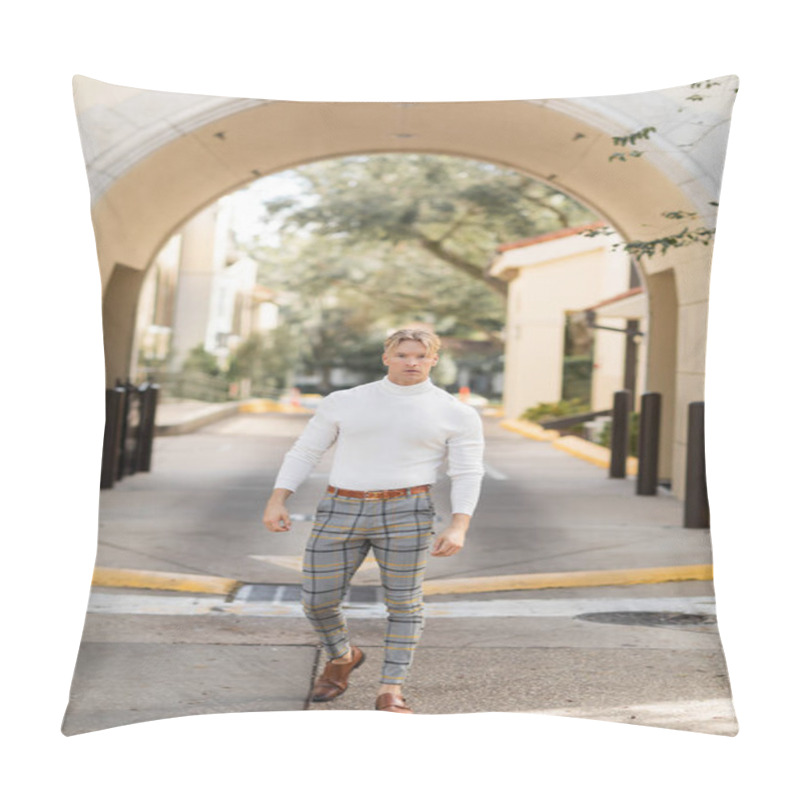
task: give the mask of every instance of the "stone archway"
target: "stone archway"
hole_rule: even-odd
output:
[[[133,348],[134,321],[129,290],[136,291],[135,272],[142,274],[174,231],[210,203],[253,180],[310,161],[354,154],[389,152],[418,152],[458,156],[500,164],[543,180],[592,208],[627,240],[650,239],[680,232],[686,222],[664,218],[666,211],[694,212],[702,223],[712,226],[722,169],[730,100],[721,94],[735,89],[735,78],[723,78],[705,104],[694,104],[680,126],[674,120],[686,88],[636,95],[564,100],[427,103],[313,103],[223,98],[146,91],[114,86],[76,75],[74,91],[92,198],[92,210],[104,296],[106,367],[108,384],[128,372]],[[663,392],[665,409],[672,408],[672,433],[661,448],[677,494],[681,496],[686,433],[685,407],[703,396],[710,249],[694,246],[643,259],[644,281],[654,310],[649,321],[647,389]],[[610,137],[631,134],[647,124],[661,131],[651,136],[652,154],[618,163]],[[708,134],[694,141],[689,124],[703,124]],[[671,119],[669,130],[659,123]]]

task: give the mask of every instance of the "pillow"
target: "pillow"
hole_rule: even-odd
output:
[[[89,606],[62,731],[68,735],[176,716],[244,711],[372,709],[393,652],[413,652],[413,668],[396,681],[415,713],[524,712],[588,718],[733,736],[738,729],[715,613],[703,429],[704,370],[711,256],[730,116],[738,82],[733,75],[640,94],[561,99],[475,102],[289,102],[141,90],[75,76],[74,89],[102,282],[107,392],[97,558]],[[332,656],[303,612],[303,553],[308,536],[322,536],[333,450],[307,455],[308,471],[292,489],[290,530],[268,531],[261,519],[286,452],[304,430],[357,436],[333,410],[357,395],[356,386],[385,387],[384,338],[405,327],[436,332],[443,346],[430,378],[459,419],[479,419],[485,441],[483,485],[462,551],[428,561],[424,578],[425,633],[413,649],[418,632],[386,631],[386,601],[398,617],[391,574],[403,570],[365,534],[353,582],[340,586],[350,636],[367,658],[333,700],[312,703],[313,685]],[[373,437],[394,429],[408,459],[420,448],[452,455],[432,478],[398,482],[432,484],[433,541],[448,530],[464,485],[458,427],[441,435],[410,407],[409,416],[385,416]],[[374,471],[351,491],[387,490]]]

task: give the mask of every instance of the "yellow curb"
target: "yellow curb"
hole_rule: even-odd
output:
[[[553,441],[559,438],[558,432],[545,429],[542,426],[535,423],[526,421],[506,419],[500,422],[500,426],[508,430],[538,441]]]
[[[154,589],[223,595],[227,595],[241,585],[240,581],[216,576],[198,575],[137,570],[96,567],[94,571],[92,586]]]
[[[472,593],[515,590],[640,584],[690,580],[709,581],[713,579],[712,565],[689,565],[681,566],[632,569],[626,570],[607,570],[552,573],[539,573],[437,580],[423,582],[423,595]]]
[[[282,410],[281,404],[276,401],[265,399],[254,399],[241,403],[238,410],[243,413],[255,413],[274,412]]]
[[[690,580],[709,581],[713,579],[712,565],[690,565],[682,566],[613,570],[583,571],[555,573],[537,573],[423,581],[423,595],[458,594],[535,589],[643,584]],[[243,585],[241,581],[224,577],[97,567],[94,571],[92,586],[135,588],[227,595]]]
[[[267,399],[254,399],[242,403],[239,407],[240,413],[256,413],[275,412],[286,413],[313,414],[313,411],[304,407]]]
[[[598,466],[608,469],[610,465],[610,449],[573,435],[560,436],[557,431],[543,428],[540,424],[519,420],[506,419],[500,422],[500,427],[538,441],[548,441],[562,451],[587,461]],[[626,475],[638,475],[638,458],[629,455],[626,461]]]
[[[598,466],[608,468],[610,464],[610,449],[576,436],[566,435],[552,442],[554,447]],[[638,459],[630,455],[626,461],[626,474],[631,475],[638,475]]]

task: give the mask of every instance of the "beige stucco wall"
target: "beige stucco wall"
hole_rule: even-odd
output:
[[[182,243],[180,258],[172,339],[172,369],[179,369],[189,352],[199,344],[205,345],[213,295],[213,289],[217,266],[215,258],[216,226],[216,208],[212,205],[205,209],[184,226],[181,233]]]
[[[172,328],[181,246],[181,238],[179,234],[172,237],[165,247],[160,251],[153,265],[146,275],[144,280],[137,310],[136,332],[134,340],[133,363],[138,365],[140,350],[144,349],[145,353],[152,352],[165,355],[167,350],[169,337]],[[138,367],[132,371],[135,383],[143,380],[146,372]]]
[[[557,402],[562,396],[565,315],[567,311],[579,311],[628,289],[628,255],[622,250],[614,251],[611,246],[617,240],[604,237],[589,238],[574,235],[506,251],[494,261],[490,274],[504,276],[509,282],[506,352],[506,373],[503,402],[506,416],[515,419],[527,408],[543,402]],[[624,352],[620,334],[609,333],[600,338],[599,346],[603,356],[598,388],[600,395],[593,399],[593,408],[605,408],[604,397],[605,387],[615,383],[619,387],[624,366]],[[617,337],[617,341],[609,340],[608,336]]]
[[[108,384],[129,371],[134,354],[135,311],[144,272],[165,242],[192,217],[216,199],[257,178],[305,162],[355,153],[416,152],[451,154],[501,164],[546,181],[594,209],[628,241],[678,233],[685,221],[664,218],[664,211],[698,212],[698,224],[714,225],[722,169],[735,77],[722,78],[702,103],[686,103],[687,86],[635,95],[555,100],[431,103],[301,103],[152,92],[116,86],[76,75],[74,95],[92,199],[92,213],[104,294],[104,338]],[[646,287],[653,300],[647,349],[648,388],[662,391],[675,432],[662,441],[666,476],[674,475],[680,497],[683,465],[682,421],[686,402],[703,397],[704,323],[708,294],[709,250],[698,246],[642,259]],[[645,157],[612,162],[612,136],[629,134],[648,124],[659,130],[644,145]],[[510,377],[512,384],[528,380],[522,375]],[[666,281],[656,279],[660,272],[669,275]],[[653,296],[666,288],[662,299]]]
[[[625,335],[611,331],[595,330],[594,366],[592,380],[592,410],[612,409],[614,393],[624,387],[625,357]],[[646,357],[646,349],[642,341],[637,349],[637,365],[634,407],[638,410],[638,402],[645,385]],[[599,315],[597,320],[599,324],[624,330],[627,322],[627,318]],[[646,331],[646,317],[640,321],[640,329]]]

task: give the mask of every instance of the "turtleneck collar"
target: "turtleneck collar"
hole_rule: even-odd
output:
[[[380,382],[381,387],[386,391],[392,394],[404,396],[422,394],[434,388],[432,381],[428,378],[423,382],[406,386],[395,383],[389,380],[388,376],[385,376]]]

